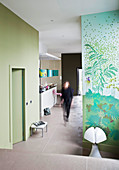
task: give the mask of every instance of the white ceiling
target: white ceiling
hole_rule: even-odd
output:
[[[56,56],[61,56],[61,53],[76,53],[81,52],[81,20],[80,16],[82,15],[102,12],[115,10],[119,9],[119,0],[1,0],[1,4],[2,3],[20,17],[32,26],[39,31],[39,39],[40,43],[39,44],[40,48],[39,53],[42,53],[47,52]]]

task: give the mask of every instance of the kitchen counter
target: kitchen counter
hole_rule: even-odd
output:
[[[44,109],[48,107],[51,108],[57,103],[57,95],[53,93],[55,92],[53,91],[57,92],[57,86],[56,86],[54,87],[53,87],[41,93],[39,93],[39,98],[40,104],[39,102],[40,107],[39,105],[40,109],[40,117],[43,117],[44,115]]]

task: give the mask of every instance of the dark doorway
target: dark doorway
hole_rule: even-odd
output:
[[[77,68],[82,68],[82,57],[81,53],[70,53],[72,54],[68,53],[70,54],[62,54],[62,83],[66,81],[69,81],[71,86],[72,87],[74,91],[74,95],[77,95]]]

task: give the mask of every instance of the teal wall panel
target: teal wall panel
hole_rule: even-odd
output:
[[[53,77],[53,70],[51,70],[47,69],[47,77]]]
[[[59,72],[58,70],[53,70],[53,76],[58,76]]]

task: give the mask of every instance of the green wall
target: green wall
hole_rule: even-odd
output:
[[[96,127],[97,126],[103,129],[107,136],[107,141],[102,143],[104,146],[115,147],[119,147],[119,75],[119,35],[119,11],[113,11],[109,12],[82,16],[82,48],[83,68],[84,72],[83,73],[83,109],[84,113],[83,124],[84,124],[83,129],[84,133],[87,128],[92,126]]]
[[[14,66],[21,67],[25,67],[26,69],[27,74],[26,83],[26,91],[27,95],[26,98],[26,102],[31,100],[34,102],[26,107],[27,121],[26,119],[27,125],[27,139],[29,135],[29,128],[31,123],[39,119],[39,86],[38,88],[39,82],[39,71],[38,67],[39,49],[39,36],[38,31],[37,31],[17,16],[5,7],[0,3],[0,83],[0,136],[0,148],[11,148],[11,144],[9,138],[9,65]]]

